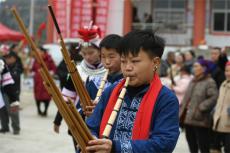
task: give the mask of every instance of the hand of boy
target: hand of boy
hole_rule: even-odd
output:
[[[103,153],[110,153],[112,149],[112,141],[108,139],[97,139],[95,140],[90,140],[87,147],[86,146],[86,151],[88,152]]]

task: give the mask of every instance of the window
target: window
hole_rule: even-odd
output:
[[[158,30],[161,32],[167,33],[170,32],[185,32],[186,30],[186,10],[185,12],[186,4],[186,0],[154,0],[154,23],[159,25],[158,28],[159,26]]]
[[[230,32],[230,1],[228,0],[212,0],[212,31],[217,32]]]

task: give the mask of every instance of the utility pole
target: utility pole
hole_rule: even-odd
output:
[[[33,35],[34,21],[34,6],[35,0],[31,0],[30,7],[30,14],[29,27],[29,34],[32,35]]]

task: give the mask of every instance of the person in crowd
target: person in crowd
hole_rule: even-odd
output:
[[[218,65],[221,69],[221,70],[225,71],[225,65],[228,60],[227,57],[226,48],[223,48],[223,51],[221,48],[217,47],[213,47],[211,50],[211,60]]]
[[[172,85],[171,89],[174,91],[179,101],[180,106],[182,101],[184,97],[184,96],[189,84],[193,78],[193,76],[191,75],[189,67],[184,65],[180,68],[180,72],[178,76],[176,76],[174,80],[175,80],[175,85]]]
[[[57,69],[56,73],[59,79],[60,83],[60,88],[62,89],[66,83],[67,78],[68,74],[68,72],[64,59],[59,63],[58,67],[57,65]],[[80,43],[74,43],[70,45],[69,50],[70,56],[72,60],[74,60],[75,63],[77,63],[81,62],[83,58],[82,57],[79,53],[79,48],[78,50],[79,44]]]
[[[212,63],[211,70],[211,76],[214,80],[216,83],[218,89],[218,91],[223,81],[225,80],[224,67],[227,60],[226,53],[222,52],[220,47],[212,47],[210,51],[210,58]],[[218,133],[214,131],[212,131],[211,134],[212,136],[211,141],[211,145],[210,149],[211,153],[215,153],[215,151],[219,152],[221,149],[221,143],[219,139]],[[214,108],[212,112],[216,111],[215,110],[215,108]]]
[[[19,102],[20,101],[21,85],[21,75],[23,72],[23,68],[21,64],[21,59],[19,58],[18,57],[15,52],[11,51],[9,51],[9,53],[3,56],[4,59],[14,81],[14,87],[15,93],[18,98]],[[10,111],[9,114],[9,116],[11,120],[12,124],[11,124],[15,134],[19,134],[20,128],[20,122],[19,111]],[[9,103],[10,97],[9,99],[8,94],[3,92],[3,97],[5,102],[8,107]]]
[[[193,66],[194,78],[190,83],[183,99],[180,111],[180,119],[182,124],[183,122],[185,129],[185,133],[189,148],[191,153],[198,153],[199,151],[202,153],[209,153],[210,145],[210,133],[212,124],[210,118],[211,112],[215,105],[218,94],[216,85],[214,81],[209,74],[210,72],[209,63],[206,59],[201,59],[195,62]]]
[[[45,86],[44,86],[42,77],[41,76],[39,71],[40,67],[40,65],[37,61],[35,59],[32,65],[31,72],[33,73],[34,85],[34,93],[37,109],[37,111],[38,115],[45,116],[43,117],[47,116],[47,113],[50,101],[51,101],[51,97],[46,90]],[[54,75],[56,71],[56,67],[54,61],[51,56],[52,55],[49,55],[46,49],[42,47],[39,47],[39,52],[45,63],[46,64],[49,71],[52,75]],[[45,105],[43,112],[41,109],[41,103],[44,103],[44,107]]]
[[[118,46],[121,40],[121,38],[119,35],[113,34],[109,34],[111,35],[106,36],[100,43],[99,45],[101,53],[101,61],[104,66],[109,72],[106,83],[104,88],[108,87],[109,86],[113,83],[121,79],[123,76],[120,69],[120,56],[118,52]],[[87,79],[86,84],[86,88],[89,94],[91,99],[93,100],[96,98],[96,94],[100,85],[102,77],[98,76],[91,76]],[[56,117],[54,122],[54,126],[55,132],[59,133],[59,128],[61,123],[61,119],[57,117]],[[92,112],[94,107],[87,106],[87,110],[83,113],[87,116],[89,116]],[[95,105],[98,102],[94,101]],[[78,104],[78,110],[80,109]]]
[[[220,88],[221,83],[225,80],[224,69],[225,63],[227,62],[227,58],[226,54],[225,54],[221,52],[221,48],[215,47],[214,46],[211,50],[211,61],[214,63],[211,74],[213,79],[214,79],[217,85],[218,89]]]
[[[96,138],[94,140],[90,140],[86,149],[89,152],[168,152],[172,152],[176,144],[179,134],[179,120],[178,115],[179,107],[177,98],[170,90],[162,85],[157,73],[156,72],[159,67],[161,55],[162,56],[165,44],[164,40],[150,31],[139,30],[130,32],[123,37],[119,49],[121,57],[121,68],[124,78],[131,77],[127,87],[127,91],[123,99],[120,110],[117,110],[117,119],[116,119],[111,132],[107,139],[104,139],[102,134],[109,118],[113,110],[113,108],[118,98],[119,93],[125,82],[125,79],[112,85],[105,89],[101,98],[94,110],[92,115],[86,120],[86,122],[92,133]]]
[[[1,58],[0,61],[0,70],[1,78],[0,76],[1,83],[0,102],[0,114],[1,126],[0,133],[5,133],[10,131],[9,124],[9,112],[10,114],[14,114],[15,118],[13,118],[18,120],[15,123],[16,120],[12,120],[12,122],[13,134],[17,135],[20,134],[19,112],[19,104],[20,106],[19,100],[19,96],[17,93],[17,89],[15,86],[14,81],[3,58]],[[5,93],[8,97],[8,103],[6,103],[3,97],[3,96]],[[2,47],[0,47],[1,48],[0,51],[2,52]]]
[[[167,76],[168,72],[168,69],[172,68],[171,67],[175,62],[175,53],[171,51],[169,52],[168,52],[166,60],[162,60],[161,62],[160,69],[159,75],[160,73],[160,77],[164,77]]]
[[[89,76],[93,77],[94,76],[103,77],[106,71],[102,63],[101,62],[101,57],[100,59],[101,54],[100,49],[96,44],[96,40],[97,42],[99,37],[99,32],[96,28],[98,27],[92,25],[91,29],[87,27],[84,27],[78,31],[81,37],[82,41],[78,46],[77,49],[80,53],[80,54],[83,58],[83,60],[77,65],[77,69],[83,82],[85,84]],[[63,97],[67,102],[67,98],[69,98],[73,101],[74,101],[76,106],[79,101],[79,98],[75,90],[75,88],[71,78],[69,74],[63,88],[62,89],[62,93]],[[61,126],[62,117],[61,115],[58,111],[57,113],[54,120],[54,131],[59,134],[60,124]],[[74,140],[74,144],[75,150],[77,150],[76,143]],[[80,113],[83,114],[82,110],[80,108]],[[93,32],[93,37],[89,34],[92,34]]]
[[[192,50],[188,50],[190,51],[185,52],[185,65],[189,66],[190,68],[190,73],[192,73],[193,67],[193,65],[196,60],[196,55],[194,51]]]
[[[114,34],[109,34],[111,35],[106,36],[101,42],[99,46],[101,51],[101,59],[102,63],[104,66],[109,72],[106,83],[104,89],[106,88],[115,82],[118,81],[123,78],[123,76],[121,72],[121,66],[120,68],[121,63],[120,59],[120,55],[118,51],[119,44],[122,38],[118,35]],[[96,94],[98,90],[101,83],[102,79],[101,77],[89,77],[88,82],[86,82],[86,88],[92,100],[93,100],[96,98]],[[93,107],[87,106],[85,114],[87,116],[91,115],[92,112],[95,106],[94,105]],[[98,102],[99,101],[94,101],[94,104],[96,105]]]
[[[225,69],[225,73],[226,79],[221,85],[217,102],[213,118],[213,130],[217,132],[218,133],[217,138],[223,145],[225,153],[229,153],[230,151],[230,94],[229,96],[230,90],[230,62],[229,60],[226,64]],[[221,153],[221,150],[216,150],[215,153]],[[212,152],[214,153],[214,151]]]
[[[175,55],[175,64],[172,64],[171,69],[171,74],[174,79],[177,75],[179,75],[181,69],[184,64],[185,60],[185,57],[183,53],[181,52],[176,52]]]

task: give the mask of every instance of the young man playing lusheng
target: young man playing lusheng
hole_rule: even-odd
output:
[[[179,121],[178,117],[179,105],[176,96],[168,89],[162,85],[156,72],[159,66],[161,57],[164,49],[165,43],[163,39],[148,31],[133,31],[126,35],[121,42],[119,49],[121,57],[121,69],[124,76],[130,78],[129,84],[120,109],[108,139],[104,139],[102,135],[109,117],[117,100],[120,91],[123,86],[125,80],[123,80],[119,83],[116,83],[107,88],[104,92],[92,115],[88,118],[86,122],[92,133],[97,139],[89,141],[86,150],[90,152],[139,152],[166,153],[173,151],[179,135]]]
[[[114,34],[109,34],[111,35],[107,35],[100,43],[99,48],[100,46],[101,56],[101,61],[104,67],[109,71],[108,75],[104,89],[106,88],[115,82],[118,81],[123,78],[123,76],[121,72],[121,66],[120,68],[121,62],[120,58],[121,59],[120,55],[118,51],[118,47],[120,42],[122,38],[118,35]],[[94,100],[98,91],[100,84],[102,80],[102,77],[89,77],[86,83],[86,87],[88,92],[89,92],[91,99]],[[92,113],[94,106],[87,106],[87,109],[85,113],[88,116]],[[97,101],[94,101],[95,104],[97,104]]]

